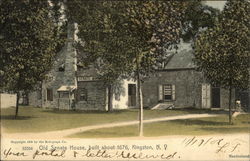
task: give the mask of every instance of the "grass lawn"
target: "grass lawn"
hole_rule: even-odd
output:
[[[59,130],[64,129],[75,128],[83,126],[116,122],[137,120],[138,116],[138,109],[122,110],[118,110],[110,113],[102,111],[68,111],[47,109],[37,108],[26,106],[20,106],[19,113],[19,117],[15,120],[14,118],[15,108],[11,108],[1,109],[1,124],[6,130],[6,131],[11,133],[18,132],[38,132]],[[148,119],[153,118],[170,116],[197,113],[212,112],[210,111],[188,109],[190,110],[144,110],[144,119]]]
[[[233,125],[228,125],[228,115],[222,115],[217,117],[203,118],[195,119],[177,120],[160,122],[144,124],[144,136],[151,137],[155,136],[176,135],[198,135],[217,134],[242,133],[242,132],[246,133],[250,133],[250,114],[242,114],[233,119],[234,123]],[[70,136],[70,137],[85,138],[94,138],[117,137],[129,137],[138,136],[138,125],[128,126],[109,128],[105,128],[78,133]]]

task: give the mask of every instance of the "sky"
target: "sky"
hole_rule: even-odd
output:
[[[210,6],[221,10],[223,9],[224,5],[226,2],[225,0],[223,1],[206,1],[205,3]]]

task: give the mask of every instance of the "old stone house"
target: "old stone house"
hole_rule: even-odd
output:
[[[65,46],[57,56],[56,60],[51,70],[48,74],[47,78],[41,85],[41,90],[33,92],[29,94],[29,104],[35,106],[46,108],[50,108],[72,110],[107,110],[107,104],[108,100],[107,89],[103,82],[97,78],[97,71],[94,67],[84,68],[78,68],[77,61],[77,53],[73,45],[75,40],[77,39],[75,31],[76,31],[76,24],[72,24],[68,26],[68,30],[67,41]],[[114,89],[113,104],[113,109],[120,109],[135,108],[136,104],[136,85],[135,81],[131,80],[121,80],[119,85],[120,86]]]
[[[107,88],[101,80],[97,79],[97,70],[93,67],[86,68],[82,69],[77,66],[77,53],[73,44],[76,39],[76,24],[71,24],[68,28],[68,38],[65,46],[57,56],[57,58],[46,80],[41,85],[41,90],[29,94],[29,104],[35,106],[47,108],[51,108],[73,110],[108,110],[108,92]],[[174,107],[179,108],[192,107],[206,109],[210,108],[223,109],[228,109],[228,101],[229,91],[223,88],[211,86],[203,77],[202,73],[195,71],[196,67],[193,62],[193,55],[191,49],[185,49],[180,51],[176,54],[173,54],[169,61],[163,69],[157,71],[146,78],[142,85],[143,99],[143,103],[145,107],[156,108],[163,108]],[[113,103],[113,109],[122,109],[135,108],[137,104],[136,82],[132,80],[121,80],[119,87],[114,88]],[[247,109],[249,109],[249,91],[245,91],[241,92],[237,90],[233,92],[232,103],[234,105],[236,99],[240,99],[242,101],[242,105]]]
[[[228,97],[229,99],[229,91],[220,87],[212,86],[207,82],[205,80],[201,72],[196,71],[196,67],[193,61],[193,55],[191,49],[186,49],[181,51],[176,54],[173,54],[166,66],[162,69],[157,71],[148,78],[143,84],[143,90],[144,106],[156,108],[173,108],[171,107],[179,108],[192,107],[204,109],[208,109],[212,108],[217,109],[227,109],[229,104]],[[234,90],[232,95],[232,105],[235,106],[235,100],[240,99],[243,107],[247,110],[249,110],[249,91],[243,91]]]

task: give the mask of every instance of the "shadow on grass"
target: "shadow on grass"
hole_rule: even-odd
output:
[[[2,115],[1,118],[1,120],[27,120],[35,118],[36,117],[26,116],[18,116],[16,119],[14,115]]]
[[[206,127],[200,128],[200,130],[211,131],[219,133],[223,133],[238,132],[249,132],[249,128],[245,127],[239,127],[230,126],[226,127]]]
[[[207,126],[209,125],[214,126],[219,126],[228,125],[228,122],[223,122],[211,121],[199,120],[191,119],[193,120],[187,119],[183,120],[174,120],[170,122],[181,124],[184,125],[192,125]]]
[[[250,124],[250,121],[242,121],[243,124]]]
[[[202,114],[206,113],[211,114],[226,114],[229,112],[222,110],[218,110],[204,109],[199,109],[191,107],[187,108],[185,108],[175,109],[173,110],[180,111],[181,111],[194,114]]]
[[[91,110],[68,110],[54,109],[50,110],[48,109],[43,110],[45,111],[41,111],[46,113],[61,114],[118,114],[126,112],[136,112],[138,111],[126,110],[119,110],[107,111]]]

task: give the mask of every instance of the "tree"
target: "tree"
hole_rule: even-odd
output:
[[[183,42],[190,43],[193,48],[194,39],[201,30],[206,30],[213,27],[218,20],[218,16],[220,12],[219,10],[204,4],[204,1],[198,0],[193,0],[191,1],[186,1],[187,4],[184,16],[182,22],[183,20],[182,31],[182,36]],[[197,78],[193,78],[193,84],[194,84],[193,88],[198,88],[199,84],[195,81],[200,81],[197,79],[201,79],[198,76]],[[196,103],[196,101],[194,98],[193,100],[193,104],[195,107]]]
[[[72,7],[71,11],[76,11],[74,17],[76,18],[79,25],[79,31],[78,35],[84,42],[83,48],[85,48],[86,53],[94,60],[100,59],[103,63],[102,68],[106,80],[115,80],[122,75],[130,73],[135,75],[135,79],[137,80],[138,105],[140,110],[139,114],[140,122],[139,130],[142,137],[143,133],[143,108],[141,86],[142,77],[153,71],[158,59],[164,56],[164,50],[174,47],[179,43],[181,27],[181,21],[185,7],[185,3],[173,1],[98,1],[76,1],[69,3]]]
[[[250,14],[249,1],[243,0],[241,1],[228,1],[225,5],[225,7],[219,18],[219,20],[214,27],[208,30],[201,32],[198,36],[195,41],[195,61],[200,70],[201,70],[209,82],[213,85],[220,86],[224,88],[229,89],[229,123],[232,124],[231,114],[232,116],[231,108],[232,88],[244,89],[249,87],[249,75],[250,71],[249,60],[249,34],[250,34],[249,30]]]
[[[179,43],[181,34],[181,28],[182,20],[186,5],[184,2],[170,1],[132,1],[126,6],[127,10],[126,15],[129,20],[127,24],[125,24],[127,27],[127,35],[129,35],[133,41],[130,47],[134,53],[133,57],[135,61],[135,69],[137,84],[138,102],[140,111],[139,116],[139,135],[143,137],[143,104],[141,86],[142,80],[142,76],[148,75],[151,72],[155,70],[155,67],[159,59],[163,58],[166,54],[165,50],[175,48],[177,48],[177,44]]]
[[[186,8],[185,13],[183,19],[183,25],[182,30],[183,28],[182,35],[182,40],[183,38],[184,42],[188,42],[191,40],[193,41],[198,32],[203,29],[212,28],[217,20],[219,14],[219,10],[212,7],[206,5],[201,2],[201,0],[193,0],[191,1],[186,1]]]
[[[51,0],[50,3],[50,10],[51,18],[54,24],[53,37],[56,41],[56,52],[59,52],[65,44],[65,43],[67,39],[67,34],[68,20],[63,0]]]
[[[18,104],[21,91],[30,91],[34,89],[38,83],[42,81],[45,77],[46,73],[51,67],[56,51],[56,49],[60,43],[58,43],[58,38],[56,38],[54,33],[56,24],[52,22],[51,11],[50,13],[51,7],[48,1],[26,0],[20,1],[8,0],[10,1],[0,2],[1,11],[0,12],[0,70],[1,90],[13,92],[17,94],[15,118],[18,116]]]
[[[98,71],[98,79],[102,80],[108,89],[108,111],[112,111],[113,89],[114,86],[120,78],[127,74],[132,65],[129,65],[130,56],[124,52],[125,50],[126,41],[124,41],[124,37],[128,38],[122,30],[122,25],[126,22],[121,17],[124,10],[123,2],[119,1],[87,1],[76,0],[67,2],[67,6],[72,19],[78,24],[78,36],[80,40],[75,47],[79,50],[81,64],[86,67],[94,64],[95,67]],[[78,12],[72,12],[76,10]]]

